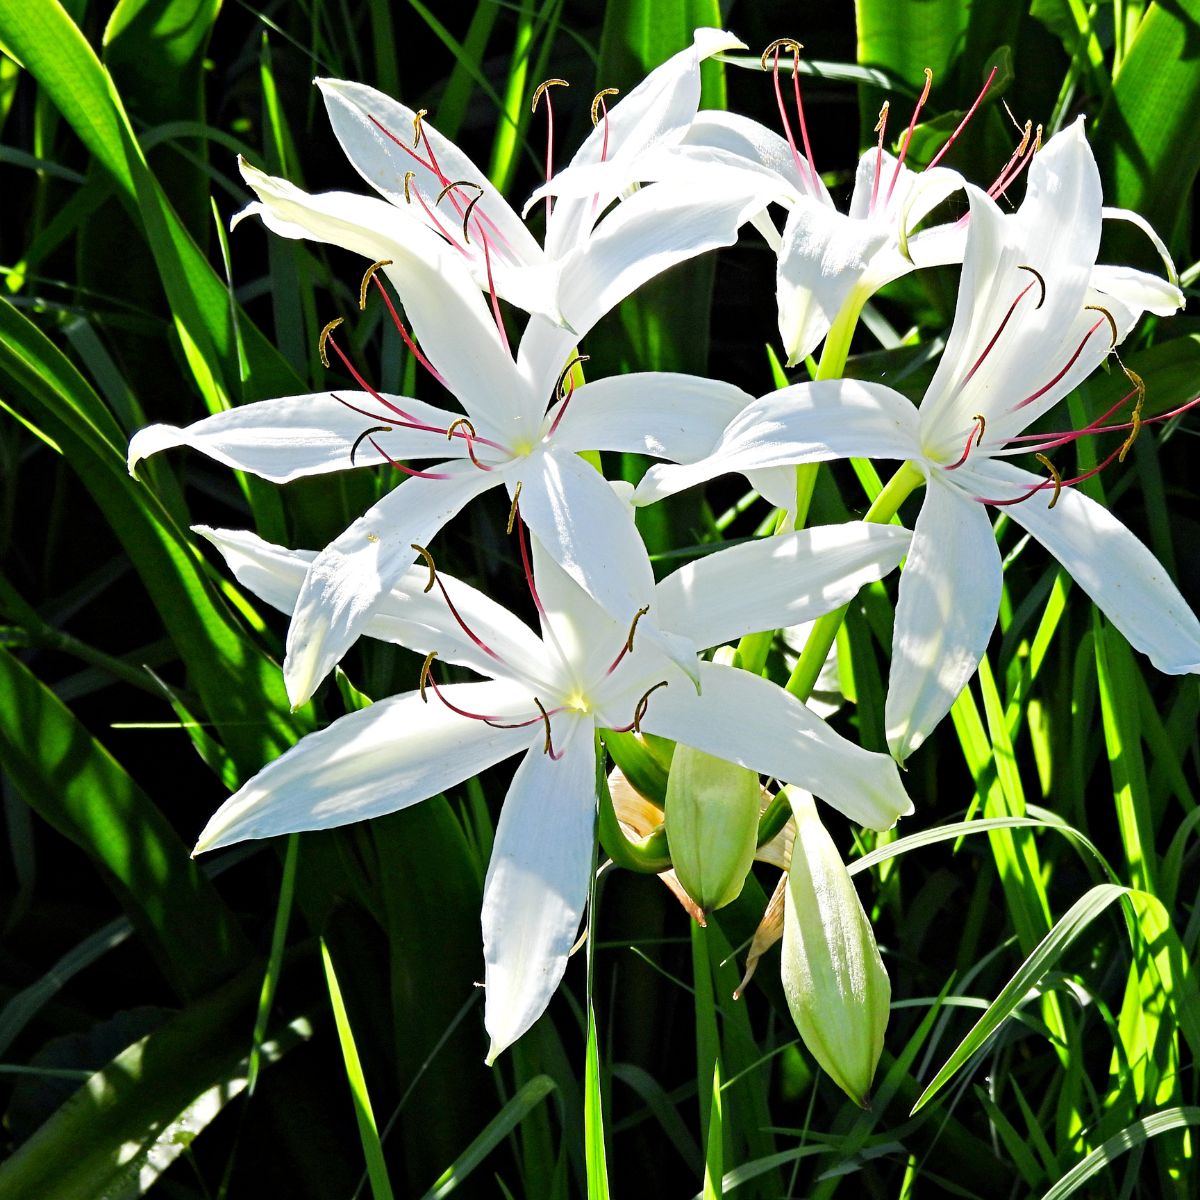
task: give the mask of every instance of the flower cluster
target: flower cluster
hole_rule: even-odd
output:
[[[133,437],[128,462],[180,445],[276,483],[327,472],[384,467],[404,478],[320,552],[283,549],[247,532],[199,528],[245,587],[290,616],[284,674],[292,704],[305,703],[360,635],[397,643],[426,657],[413,689],[341,718],[268,764],[214,813],[196,849],[353,822],[415,804],[514,756],[522,756],[504,801],[484,890],[485,1021],[495,1057],[537,1020],[561,979],[586,906],[599,815],[606,852],[665,875],[697,916],[737,895],[756,851],[791,868],[763,937],[783,936],[787,998],[816,1057],[853,1097],[865,1099],[886,1024],[888,984],[869,926],[808,794],[878,831],[913,810],[897,769],[943,718],[980,663],[1000,606],[1001,562],[988,508],[1005,511],[1053,554],[1136,648],[1167,673],[1200,672],[1200,623],[1147,547],[1052,464],[1048,454],[1086,434],[1121,434],[1110,458],[1122,458],[1143,424],[1144,383],[1129,371],[1129,394],[1082,429],[1025,432],[1111,355],[1145,311],[1168,315],[1184,302],[1162,243],[1136,215],[1106,208],[1081,122],[1042,142],[1029,131],[991,187],[980,188],[938,163],[963,126],[923,172],[904,161],[929,83],[894,156],[884,148],[887,112],[858,168],[848,214],[839,211],[812,162],[797,75],[779,71],[787,41],[768,48],[784,136],[736,114],[698,111],[702,60],[742,46],[730,33],[702,28],[692,43],[610,107],[608,91],[595,97],[592,131],[572,160],[531,197],[546,212],[544,246],[474,164],[425,117],[362,84],[317,80],[337,139],[377,196],[308,193],[241,163],[255,213],[274,234],[343,246],[369,261],[360,302],[375,288],[408,347],[446,395],[445,406],[375,390],[350,359],[332,321],[320,339],[359,386],[252,403],[180,428],[156,424]],[[825,346],[817,376],[756,398],[722,381],[662,372],[606,376],[581,353],[589,329],[640,285],[676,263],[734,242],[751,223],[776,252],[779,334],[790,366]],[[656,582],[634,510],[723,473],[738,472],[785,513],[796,504],[796,467],[854,455],[902,463],[863,522],[796,530],[782,517],[776,535],[709,553]],[[912,270],[961,262],[957,310],[939,366],[919,408],[886,385],[839,378],[861,309],[876,289]],[[886,710],[890,757],[855,746],[805,705],[846,603],[902,563]],[[461,509],[494,486],[507,492],[511,533],[540,626],[535,630],[477,589],[441,570],[429,546]],[[725,644],[818,620],[788,689]],[[1103,220],[1135,221],[1163,253],[1167,278],[1096,263]],[[603,478],[594,451],[636,451],[660,460],[635,488]],[[965,195],[966,214],[917,230],[954,193]],[[925,493],[912,533],[891,519],[919,486]],[[635,790],[639,754],[661,770],[669,785]],[[997,203],[1023,173],[1026,197],[1014,212]],[[446,682],[446,664],[479,674],[481,682]],[[528,314],[514,352],[508,328],[514,310]],[[1007,461],[1034,454],[1050,477]],[[534,95],[553,125],[551,86]],[[610,752],[626,772],[606,778]]]

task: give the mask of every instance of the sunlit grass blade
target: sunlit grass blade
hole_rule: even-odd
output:
[[[377,1126],[368,1092],[359,1054],[328,947],[322,938],[321,950],[327,986],[338,1034],[347,1079],[350,1089],[374,1200],[392,1200],[393,1194]]]
[[[607,1200],[609,1189],[601,1088],[599,1051],[594,1011],[589,1000],[588,1009],[588,1027],[584,1081],[584,1129],[588,1200]]]
[[[159,810],[102,745],[93,739],[55,695],[6,651],[0,650],[0,744],[5,770],[29,805],[44,819],[73,841],[101,867],[133,920],[146,937],[170,979],[183,995],[195,995],[225,978],[245,959],[248,947],[240,927]]]
[[[256,986],[257,970],[251,969],[223,989],[183,1010],[157,1030],[135,1042],[94,1075],[0,1167],[0,1195],[53,1200],[95,1200],[99,1196],[137,1197],[190,1146],[192,1141],[245,1087],[248,1064],[244,1044],[244,1025]],[[263,1046],[263,1062],[272,1063],[313,1032],[307,1018],[296,1017]]]
[[[540,1075],[528,1081],[501,1109],[424,1196],[423,1200],[441,1200],[455,1191],[487,1157],[556,1087],[554,1081],[546,1075]]]
[[[708,1130],[706,1143],[704,1179],[702,1193],[704,1200],[720,1200],[723,1194],[724,1130],[720,1058],[714,1062],[711,1095],[708,1110]]]
[[[1093,1150],[1044,1193],[1040,1200],[1064,1200],[1075,1193],[1090,1179],[1110,1167],[1116,1158],[1155,1137],[1176,1129],[1200,1125],[1200,1107],[1182,1106],[1158,1112],[1134,1122]]]
[[[962,1041],[920,1096],[912,1110],[914,1114],[932,1099],[1011,1014],[1076,937],[1115,901],[1130,893],[1130,889],[1112,884],[1100,884],[1088,891],[1052,928],[1009,981],[985,1013]]]

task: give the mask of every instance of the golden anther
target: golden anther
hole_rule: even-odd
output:
[[[430,592],[436,583],[436,568],[434,560],[429,550],[421,545],[416,543],[410,543],[411,548],[417,552],[425,561],[429,571],[429,579],[423,590],[424,594]]]
[[[925,80],[925,84],[918,104],[918,108],[922,107],[928,99],[932,84],[933,78],[933,73],[930,67],[924,68]]]
[[[411,204],[410,184],[412,179],[416,178],[416,172],[410,170],[405,173],[403,183],[404,194],[406,203]]]
[[[581,364],[590,360],[590,356],[586,355],[577,355],[569,361],[560,374],[555,389],[555,393],[560,400],[565,398],[565,387],[567,379],[573,369],[577,364]]]
[[[639,700],[636,706],[632,726],[632,731],[641,734],[640,723],[646,714],[650,696],[660,688],[668,686],[668,681],[664,680],[657,683],[647,690]]]
[[[328,340],[333,331],[344,322],[344,319],[339,317],[332,320],[323,328],[319,337],[318,346],[320,360],[325,368],[330,368],[330,362],[325,348]]]
[[[460,417],[453,421],[447,428],[447,439],[452,440],[456,431],[461,427],[465,427],[470,438],[474,438],[478,436],[475,428],[470,420],[465,417]]]
[[[468,203],[463,215],[463,229],[464,241],[469,244],[469,235],[468,226],[474,208],[482,198],[482,188],[479,194]]]
[[[1032,133],[1032,121],[1027,120],[1024,125],[1022,139],[1016,151],[1016,157],[1022,157],[1029,145]]]
[[[426,686],[429,680],[431,667],[434,660],[438,655],[438,651],[434,650],[427,655],[422,666],[419,678],[419,693],[423,702],[428,703],[428,698],[426,694]]]
[[[519,498],[522,486],[522,482],[518,481],[515,486],[506,527],[506,534],[511,535],[518,513]]]
[[[1123,370],[1137,391],[1137,399],[1131,415],[1131,429],[1118,454],[1118,462],[1123,463],[1128,453],[1139,435],[1142,424],[1141,412],[1146,398],[1146,386],[1142,378],[1118,359]]]
[[[1105,307],[1098,305],[1085,305],[1084,309],[1098,312],[1104,315],[1110,325],[1111,339],[1110,350],[1116,347],[1119,337],[1118,328],[1113,314]]]
[[[1033,153],[1035,154],[1040,150],[1043,132],[1043,126],[1040,122],[1036,128],[1033,147]]]
[[[422,118],[427,115],[428,110],[424,109],[420,109],[415,113],[413,121],[414,139],[413,146],[417,149],[421,140],[421,126]]]
[[[632,653],[635,633],[639,620],[649,612],[649,605],[639,608],[636,612],[631,624],[625,646],[627,652]]]
[[[543,754],[552,754],[553,750],[551,731],[551,727],[549,715],[540,700],[536,696],[532,699],[538,709],[545,726],[545,737],[543,749]]]
[[[538,85],[535,89],[532,99],[531,112],[535,114],[542,95],[552,86],[559,86],[570,87],[568,81],[560,78],[550,78]]]
[[[979,447],[985,434],[986,428],[986,419],[983,414],[975,414],[972,421],[978,424],[978,431],[975,437],[975,448]]]
[[[382,268],[393,264],[393,260],[385,259],[373,263],[366,271],[363,276],[360,286],[360,290],[359,305],[360,311],[365,310],[367,289],[373,275]]]
[[[592,102],[590,111],[592,124],[595,126],[599,123],[599,110],[606,96],[611,96],[619,95],[619,89],[615,88],[606,88],[599,91],[594,98]],[[605,113],[608,109],[605,105]]]
[[[361,443],[373,434],[377,432],[391,432],[394,427],[386,425],[379,425],[369,428],[357,437],[352,446],[350,452],[350,461],[352,466],[355,465],[355,455]]]
[[[376,544],[380,542],[380,538],[379,535],[373,532],[368,532],[365,537],[369,543]]]
[[[484,190],[481,184],[466,180],[458,180],[449,182],[440,190],[435,201],[435,205],[440,204],[447,194],[456,188],[461,187],[468,187],[477,189],[481,196]]]
[[[1062,486],[1062,478],[1060,473],[1048,458],[1043,453],[1036,453],[1035,456],[1040,463],[1047,469],[1053,479],[1054,485],[1053,495],[1047,509],[1052,509],[1058,501]]]
[[[877,123],[873,131],[881,134],[885,132],[888,115],[890,108],[890,101],[885,100],[881,107]]]
[[[761,67],[764,71],[771,69],[767,60],[774,55],[788,51],[792,53],[794,60],[794,66],[798,66],[799,55],[804,46],[793,38],[784,37],[775,40],[768,45],[761,55],[760,62]]]
[[[1046,294],[1046,287],[1044,278],[1040,272],[1031,266],[1019,264],[1017,268],[1026,271],[1032,274],[1036,279],[1040,287],[1040,296],[1036,308],[1040,309],[1044,302]]]

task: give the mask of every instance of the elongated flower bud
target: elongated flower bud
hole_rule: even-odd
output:
[[[752,865],[757,843],[760,789],[757,773],[680,743],[673,757],[666,793],[666,827],[672,862],[678,879],[690,897],[707,913],[737,899]]]
[[[880,1056],[889,1015],[890,983],[878,951],[873,932],[839,852],[819,819],[812,797],[798,788],[786,788],[797,826],[789,874],[784,919],[781,972],[787,1003],[803,1041],[823,1069],[859,1106],[867,1107],[871,1082]]]

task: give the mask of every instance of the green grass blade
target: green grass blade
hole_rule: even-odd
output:
[[[985,1013],[962,1041],[920,1096],[912,1110],[914,1114],[932,1099],[1013,1012],[1030,991],[1080,933],[1115,901],[1130,893],[1130,889],[1112,884],[1101,884],[1091,889],[1056,923],[1001,991]]]
[[[594,1011],[589,998],[587,1013],[588,1023],[584,1085],[584,1134],[588,1200],[608,1200],[609,1190],[600,1072],[599,1049]]]
[[[1195,67],[1192,48],[1200,32],[1200,0],[1180,0],[1176,3],[1151,5],[1115,78],[1090,140],[1097,150],[1106,204],[1135,209],[1169,242],[1178,224],[1200,163],[1200,124],[1192,118],[1200,101],[1200,73]],[[1153,262],[1156,256],[1147,250],[1142,233],[1123,230],[1120,244],[1135,247],[1141,261]]]
[[[383,1151],[355,1040],[328,947],[322,938],[321,950],[329,996],[334,1015],[347,1078],[349,1084],[374,1200],[394,1200]]]
[[[557,1086],[548,1075],[539,1075],[527,1082],[500,1110],[484,1129],[449,1167],[426,1194],[422,1200],[441,1200],[456,1190],[487,1157]]]
[[[192,1005],[118,1055],[107,1067],[96,1073],[0,1167],[0,1196],[41,1200],[134,1200],[148,1188],[229,1102],[244,1090],[248,1065],[244,1048],[244,1029],[261,969],[255,967],[210,997]],[[271,1063],[312,1033],[309,1022],[301,1016],[285,1027],[263,1048],[264,1062]]]
[[[1164,1110],[1138,1120],[1108,1139],[1087,1155],[1042,1195],[1041,1200],[1063,1200],[1076,1193],[1084,1183],[1109,1167],[1116,1158],[1155,1137],[1172,1130],[1200,1124],[1200,1107],[1183,1106]]]
[[[97,861],[174,985],[185,995],[194,995],[229,975],[244,958],[248,947],[236,921],[159,810],[101,744],[94,740],[56,696],[10,654],[0,648],[0,748],[7,773],[32,809]]]
[[[706,1143],[704,1179],[702,1193],[704,1200],[720,1200],[723,1193],[724,1129],[720,1058],[713,1062],[713,1073],[711,1097],[708,1109],[708,1131]]]

